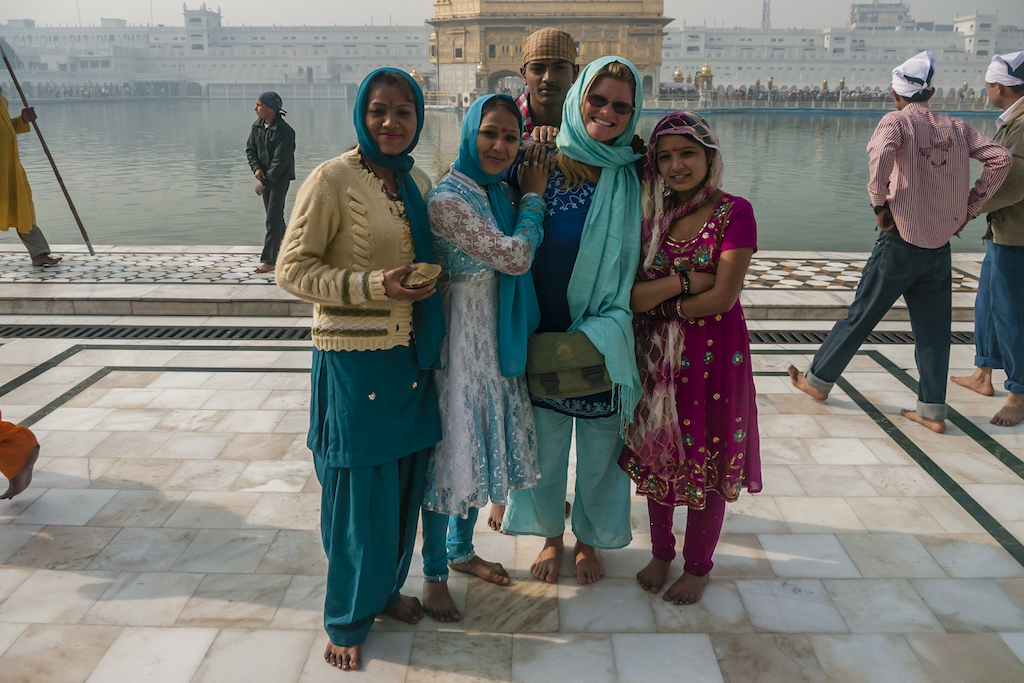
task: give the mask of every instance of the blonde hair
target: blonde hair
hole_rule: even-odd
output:
[[[589,166],[567,156],[559,150],[553,162],[561,169],[565,177],[565,190],[576,190],[589,180]],[[621,62],[610,62],[597,71],[587,88],[582,99],[581,109],[586,106],[586,97],[595,83],[602,77],[607,77],[629,84],[635,94],[637,86],[636,81],[630,68]]]

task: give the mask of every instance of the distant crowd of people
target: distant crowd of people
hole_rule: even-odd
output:
[[[602,555],[632,542],[630,488],[647,499],[652,557],[635,575],[642,587],[682,606],[698,602],[708,582],[727,504],[762,489],[757,408],[747,326],[738,296],[758,240],[754,206],[726,190],[722,145],[709,122],[695,111],[676,111],[660,119],[646,141],[635,134],[643,103],[638,70],[623,56],[601,57],[581,69],[573,36],[552,27],[531,34],[522,46],[524,94],[478,97],[463,117],[458,159],[434,187],[412,157],[424,124],[424,95],[412,76],[392,67],[375,70],[361,83],[353,110],[357,146],[315,168],[303,182],[286,226],[282,206],[294,173],[295,135],[276,92],[259,95],[246,155],[267,213],[265,246],[257,272],[274,272],[278,286],[313,305],[310,425],[307,440],[322,489],[321,531],[328,564],[324,617],[327,663],[348,670],[362,667],[362,644],[379,613],[416,625],[425,615],[443,623],[463,618],[446,584],[452,569],[500,586],[511,582],[505,567],[476,555],[474,531],[480,511],[490,506],[487,525],[502,532],[544,538],[530,573],[550,584],[561,576],[566,518],[571,517],[573,578],[583,586],[604,578]],[[897,109],[883,116],[868,144],[868,196],[879,234],[846,318],[837,322],[807,369],[789,368],[793,386],[822,402],[875,325],[902,295],[909,309],[920,376],[916,407],[901,414],[936,432],[945,432],[952,301],[950,240],[974,218],[987,213],[989,229],[976,310],[978,372],[955,382],[991,395],[992,368],[1004,368],[1009,398],[991,422],[1008,427],[1024,418],[1024,52],[995,56],[986,76],[987,96],[1002,112],[992,141],[963,121],[931,110],[936,55],[926,50],[894,69],[889,94]],[[402,593],[422,522],[423,600]],[[35,230],[30,208],[1,193],[11,228]],[[687,508],[680,572],[671,570],[678,551],[672,518],[679,507]],[[11,150],[31,111],[25,109],[0,138],[0,151]],[[566,504],[573,441],[576,458],[572,506]],[[16,154],[3,157],[3,172],[19,173]],[[970,159],[984,165],[979,179],[971,183]],[[0,467],[11,478],[22,470]]]
[[[137,97],[141,95],[135,86],[129,83],[109,83],[59,84],[51,82],[34,84],[27,93],[31,97],[38,99],[103,99]],[[4,89],[9,90],[11,86],[4,84]]]

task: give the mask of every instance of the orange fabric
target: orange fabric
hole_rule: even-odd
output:
[[[2,415],[0,415],[0,472],[9,479],[19,474],[27,462],[31,454],[38,445],[36,437],[29,428],[2,421]]]

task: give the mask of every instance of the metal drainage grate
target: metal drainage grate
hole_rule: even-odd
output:
[[[0,325],[0,338],[51,338],[85,340],[103,339],[114,340],[134,339],[143,340],[254,340],[301,341],[311,339],[310,328],[252,327],[207,327],[151,326],[41,325]],[[756,344],[822,344],[828,331],[749,331],[750,342]],[[865,343],[878,344],[914,344],[913,333],[880,331],[871,333]],[[970,332],[954,332],[951,336],[951,344],[974,344],[974,334]]]

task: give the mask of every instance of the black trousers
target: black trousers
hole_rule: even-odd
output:
[[[262,197],[266,212],[266,234],[264,247],[261,256],[261,262],[267,264],[276,264],[278,254],[286,229],[284,214],[286,196],[291,181],[283,181],[275,185],[263,187]]]

